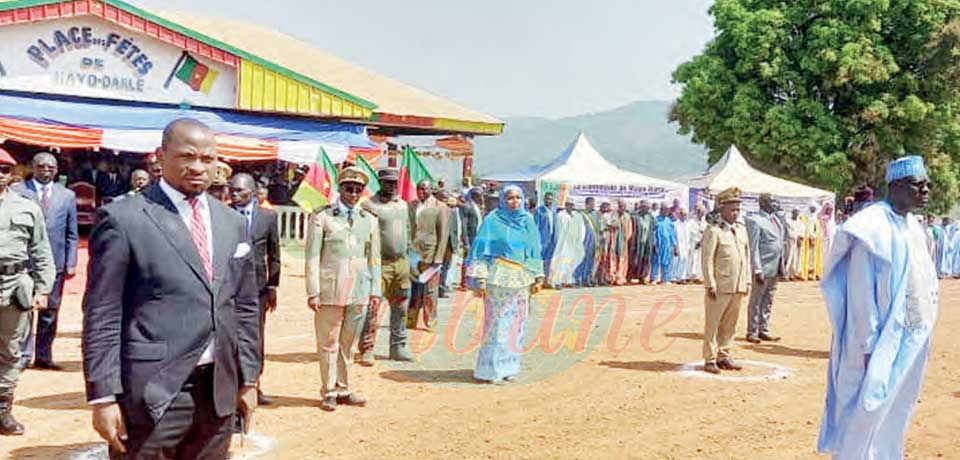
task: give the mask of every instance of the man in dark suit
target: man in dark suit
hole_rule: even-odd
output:
[[[163,170],[163,179],[140,194],[101,208],[90,238],[90,261],[84,305],[83,354],[87,399],[93,407],[93,428],[109,443],[113,459],[224,459],[228,451],[235,413],[239,409],[247,426],[256,404],[256,385],[260,368],[259,312],[255,267],[246,222],[240,214],[206,195],[217,157],[214,133],[196,120],[179,119],[166,126],[157,154]]]
[[[96,187],[98,196],[102,199],[107,198],[111,199],[124,194],[127,190],[127,180],[120,174],[116,165],[102,160],[98,165],[94,183]]]
[[[71,278],[76,274],[78,240],[76,196],[72,191],[55,182],[58,171],[57,159],[50,153],[42,152],[35,155],[32,161],[33,178],[14,187],[16,191],[31,199],[40,205],[44,215],[46,227],[56,269],[56,276],[52,290],[48,298],[47,308],[38,312],[35,341],[32,326],[21,346],[21,367],[28,367],[32,358],[36,369],[61,370],[61,367],[55,364],[52,357],[52,345],[56,335],[58,314],[63,291],[65,278]]]
[[[260,318],[260,354],[262,363],[265,355],[265,321],[267,313],[275,311],[277,304],[277,289],[280,280],[281,264],[278,226],[276,211],[259,207],[257,182],[248,173],[239,173],[230,178],[229,193],[232,205],[246,220],[251,240],[256,270],[256,284],[259,294]],[[261,392],[258,385],[258,405],[268,405],[273,402]],[[264,370],[261,365],[261,375]]]
[[[484,216],[483,203],[483,192],[481,188],[477,187],[472,187],[467,194],[465,203],[460,207],[460,211],[463,224],[463,237],[465,246],[464,257],[468,254],[470,250]],[[466,264],[462,264],[460,289],[466,289]]]

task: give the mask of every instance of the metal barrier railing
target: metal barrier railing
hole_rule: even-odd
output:
[[[281,246],[303,246],[306,240],[307,228],[309,217],[309,213],[296,206],[276,206],[278,230]]]

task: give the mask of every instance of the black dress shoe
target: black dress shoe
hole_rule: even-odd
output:
[[[704,364],[703,370],[708,373],[713,374],[720,374],[721,372],[720,368],[718,367],[717,363],[713,362],[709,362]]]
[[[324,398],[321,404],[321,409],[328,412],[332,412],[336,410],[338,397],[331,395]]]
[[[751,343],[758,344],[761,342],[760,338],[757,336],[751,335],[746,336],[746,341]]]
[[[64,369],[63,367],[52,362],[44,361],[35,361],[32,366],[32,368],[41,370],[58,371],[63,371]]]
[[[358,396],[354,393],[349,393],[351,394],[338,396],[336,400],[337,403],[343,405],[359,407],[364,407],[366,404],[366,400]]]
[[[743,369],[741,365],[729,358],[725,358],[718,360],[717,365],[720,369],[724,370],[739,371]]]
[[[777,342],[781,340],[781,337],[773,336],[770,335],[766,333],[760,333],[759,335],[759,339],[763,341]]]

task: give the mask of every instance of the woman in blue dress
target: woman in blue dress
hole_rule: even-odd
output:
[[[519,373],[525,326],[528,313],[530,296],[540,289],[544,276],[539,233],[533,218],[523,207],[525,196],[519,187],[507,186],[502,191],[498,208],[483,220],[467,260],[467,275],[476,294],[484,299],[484,336],[473,377],[481,382],[496,383],[513,380]]]

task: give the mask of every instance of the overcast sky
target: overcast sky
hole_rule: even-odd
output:
[[[201,0],[131,0],[137,4],[155,10],[171,10],[257,22],[303,40],[323,50],[412,85],[497,116],[531,115],[554,118],[609,109],[638,100],[667,100],[675,98],[678,90],[670,86],[670,75],[675,66],[698,53],[713,34],[712,22],[707,12],[711,0],[492,0],[474,1],[452,0]]]

